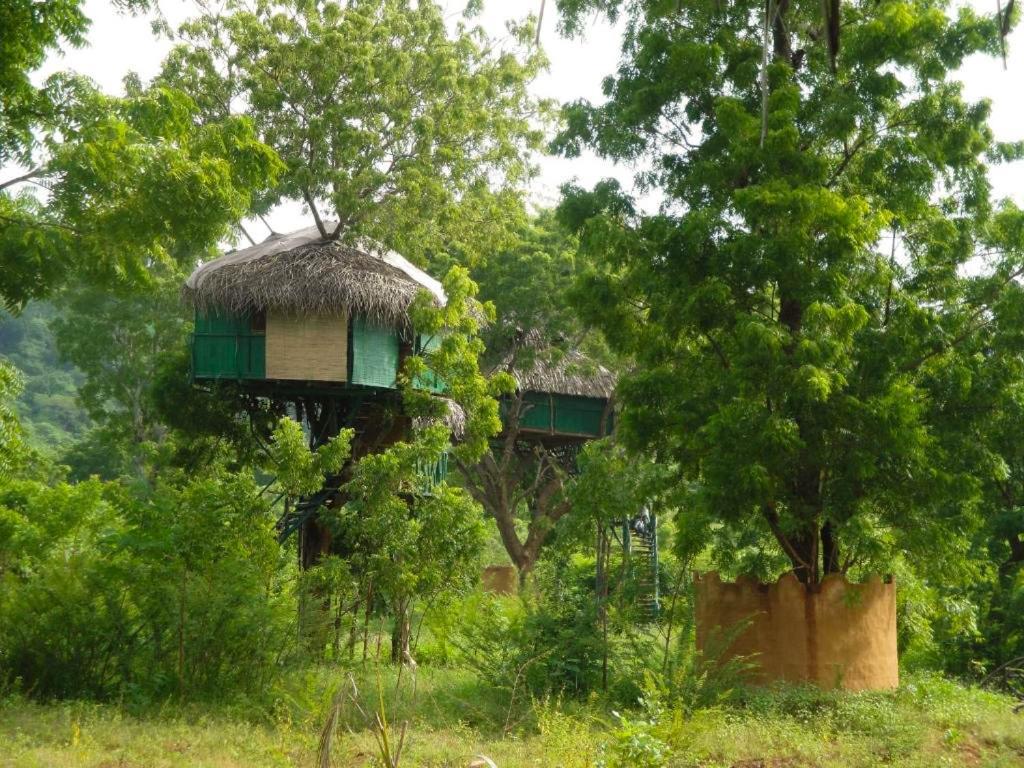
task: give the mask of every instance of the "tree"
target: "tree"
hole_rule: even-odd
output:
[[[984,618],[968,634],[953,626],[941,661],[947,669],[962,672],[970,662],[990,663],[994,666],[1024,654],[1019,605],[1024,596],[1020,574],[1024,572],[1024,454],[1018,436],[1020,421],[1024,414],[1021,383],[1024,378],[1024,358],[1021,354],[1024,330],[1018,314],[1003,312],[964,344],[964,356],[930,372],[926,380],[930,408],[936,411],[937,439],[943,442],[976,493],[978,526],[964,530],[957,538],[964,553],[966,577],[955,585],[964,606]]]
[[[48,295],[74,275],[87,281],[106,285],[145,282],[152,263],[190,265],[197,256],[231,233],[230,227],[251,209],[251,193],[275,174],[278,160],[254,138],[249,124],[242,118],[212,127],[196,128],[193,121],[195,108],[187,96],[166,88],[145,91],[134,88],[128,98],[116,99],[102,95],[86,81],[71,75],[54,75],[48,86],[61,101],[59,112],[37,129],[43,137],[23,158],[32,168],[26,173],[0,182],[0,261],[5,279],[0,284],[0,299],[12,309]],[[46,190],[43,196],[33,193],[29,184]]]
[[[21,425],[13,406],[13,402],[21,390],[22,384],[18,371],[12,366],[4,361],[0,360],[0,478],[6,476],[17,464],[23,449],[23,435]]]
[[[197,105],[183,93],[166,87],[143,88],[136,78],[127,79],[124,99],[104,95],[86,77],[57,72],[36,88],[29,76],[62,43],[81,45],[88,23],[77,0],[64,0],[43,4],[16,0],[0,9],[0,23],[6,31],[0,49],[0,163],[11,169],[0,181],[0,305],[20,310],[27,301],[48,296],[73,277],[106,284],[143,283],[152,264],[187,264],[229,234],[232,226],[251,208],[253,193],[271,183],[280,165],[272,151],[255,139],[251,124],[243,118],[227,119],[214,126],[196,126]],[[127,0],[120,5],[131,9],[146,8],[147,0]]]
[[[512,351],[516,350],[523,363],[531,363],[534,356],[552,346],[562,349],[575,344],[584,336],[576,313],[566,298],[576,276],[576,239],[557,222],[554,210],[542,210],[517,229],[514,243],[472,267],[473,280],[480,285],[480,300],[494,303],[497,322],[481,330],[487,348],[485,363],[492,366],[505,362]],[[524,346],[527,334],[532,343]]]
[[[347,3],[270,2],[253,6],[230,1],[224,13],[210,13],[178,30],[179,44],[165,62],[161,82],[184,89],[200,106],[205,126],[217,126],[242,113],[252,120],[261,139],[276,150],[288,168],[258,208],[261,212],[282,199],[303,201],[324,238],[371,238],[421,263],[432,253],[457,249],[472,261],[506,239],[508,224],[521,214],[520,187],[533,171],[527,155],[540,144],[541,134],[534,124],[547,108],[527,94],[527,85],[545,61],[537,51],[523,53],[531,30],[515,28],[509,51],[500,51],[476,29],[447,30],[442,10],[435,3],[404,0],[360,0]]]
[[[462,463],[474,463],[487,449],[489,439],[501,428],[496,396],[508,391],[511,382],[505,374],[485,379],[477,364],[484,347],[479,336],[480,319],[494,320],[493,307],[475,301],[477,289],[464,268],[453,268],[443,282],[448,301],[443,308],[434,307],[426,296],[411,312],[416,329],[440,339],[439,345],[428,353],[408,358],[402,375],[403,403],[414,424],[410,437],[365,456],[352,469],[351,480],[343,487],[349,498],[343,506],[326,512],[326,518],[363,581],[362,595],[371,591],[384,597],[394,616],[391,657],[395,663],[412,663],[411,612],[416,601],[430,602],[472,582],[483,535],[482,514],[467,491],[441,477],[430,477],[432,470],[449,451]],[[450,403],[412,386],[429,371],[445,383]],[[451,429],[441,422],[445,410],[454,406],[466,415],[458,445],[450,445]]]
[[[46,301],[33,303],[16,317],[0,315],[0,355],[17,368],[25,378],[25,387],[18,399],[18,414],[24,428],[27,441],[37,450],[53,450],[65,447],[83,434],[89,428],[89,417],[76,399],[77,388],[82,379],[81,374],[72,365],[61,360],[50,324],[57,314],[55,305]]]
[[[571,104],[557,147],[571,156],[587,146],[615,160],[647,161],[638,181],[663,197],[659,213],[644,214],[614,181],[568,192],[560,214],[580,232],[581,248],[596,264],[580,281],[574,297],[585,319],[601,328],[613,349],[636,360],[636,369],[619,385],[623,411],[618,427],[627,443],[675,466],[693,546],[743,530],[758,530],[779,548],[798,577],[808,585],[853,568],[886,569],[894,551],[905,548],[942,566],[956,557],[962,533],[977,524],[969,475],[980,467],[958,465],[937,433],[959,425],[930,404],[929,376],[962,365],[978,332],[1018,326],[1024,256],[1024,216],[1010,202],[991,202],[986,163],[1020,157],[1022,146],[997,143],[987,125],[988,104],[967,102],[951,74],[970,54],[998,52],[1004,18],[980,17],[967,7],[948,17],[944,3],[909,1],[841,4],[841,47],[823,45],[819,4],[791,2],[680,3],[561,0],[564,24],[573,30],[590,9],[627,16],[622,62],[606,83],[606,105]]]
[[[178,294],[179,276],[176,272],[160,277],[155,269],[149,287],[141,287],[129,292],[114,292],[96,287],[69,289],[62,294],[61,313],[52,325],[61,356],[76,366],[85,376],[78,390],[78,400],[96,425],[90,439],[102,438],[103,453],[125,457],[131,466],[119,467],[120,471],[132,471],[138,478],[144,475],[147,455],[167,439],[168,431],[157,413],[154,388],[159,361],[169,351],[186,345],[187,324]]]
[[[607,353],[594,334],[584,331],[566,297],[576,275],[575,239],[556,223],[552,211],[542,211],[526,226],[521,228],[515,245],[476,266],[474,275],[481,285],[481,297],[495,304],[498,321],[484,330],[489,367],[514,376],[539,368],[556,367],[566,372],[588,375],[596,360],[608,361]],[[459,463],[468,490],[495,520],[501,540],[522,582],[535,567],[543,547],[558,523],[571,509],[564,492],[566,480],[574,468],[575,452],[525,441],[520,421],[530,407],[521,390],[505,399],[502,434],[475,464]],[[520,533],[522,520],[527,524],[525,538]],[[578,355],[580,346],[591,355]]]

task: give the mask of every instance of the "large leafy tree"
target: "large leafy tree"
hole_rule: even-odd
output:
[[[577,287],[578,306],[617,350],[636,360],[636,370],[619,387],[624,407],[620,428],[633,447],[655,453],[677,467],[690,545],[754,530],[776,545],[804,583],[859,567],[886,568],[893,550],[928,551],[931,564],[946,565],[978,522],[971,474],[984,468],[955,461],[943,432],[960,428],[936,402],[931,380],[939,371],[962,368],[980,331],[1017,327],[1023,293],[1017,280],[1024,266],[1024,217],[1012,204],[992,202],[986,163],[1020,156],[1020,147],[996,143],[987,124],[988,104],[968,102],[951,74],[969,54],[998,52],[1006,17],[980,17],[969,8],[947,13],[947,4],[912,0],[831,3],[823,21],[821,3],[792,0],[731,3],[561,0],[564,23],[574,30],[591,9],[627,18],[620,68],[605,82],[606,104],[572,104],[558,146],[571,156],[587,145],[606,157],[643,164],[641,187],[658,192],[663,202],[657,214],[643,214],[614,182],[569,192],[561,213],[581,231],[582,247],[597,263]]]
[[[167,430],[158,415],[154,389],[159,361],[173,349],[185,345],[186,324],[177,289],[181,279],[173,272],[169,275],[151,278],[152,285],[120,295],[93,286],[66,291],[61,294],[61,313],[53,324],[57,344],[63,358],[76,366],[84,375],[78,394],[78,400],[100,430],[91,436],[109,456],[124,456],[138,475],[142,475],[147,447],[152,450],[167,438]],[[88,466],[88,475],[97,468]],[[129,467],[117,467],[124,472]]]
[[[516,243],[474,268],[474,278],[481,284],[481,298],[494,303],[498,321],[482,331],[487,347],[486,362],[492,371],[516,375],[552,365],[571,373],[591,375],[598,361],[610,362],[598,336],[583,329],[567,298],[576,274],[576,240],[557,224],[553,211],[542,211],[518,231]],[[520,422],[530,407],[520,390],[505,399],[502,433],[475,463],[459,464],[468,490],[495,521],[503,544],[522,581],[535,567],[545,544],[549,542],[557,524],[572,509],[564,489],[575,464],[575,453],[548,448],[535,441],[524,440]],[[577,354],[581,348],[589,355]]]
[[[937,433],[974,487],[984,524],[976,533],[967,554],[975,572],[961,591],[973,609],[982,613],[981,631],[954,633],[942,660],[947,668],[963,668],[970,659],[1000,664],[1024,652],[1019,606],[1024,598],[1024,454],[1019,437],[1021,420],[1024,416],[1024,358],[1021,354],[1023,327],[1018,314],[1005,313],[991,321],[969,341],[964,341],[966,355],[932,371],[927,380],[930,408],[941,413],[936,415]]]
[[[546,109],[529,95],[526,86],[544,62],[540,53],[526,51],[529,29],[516,30],[507,50],[499,50],[476,29],[449,30],[437,3],[402,0],[361,0],[345,3],[270,2],[253,5],[230,1],[223,12],[211,13],[180,27],[179,44],[165,63],[161,81],[184,89],[197,101],[208,126],[244,113],[253,120],[260,138],[275,149],[288,167],[263,204],[264,209],[282,200],[302,200],[324,237],[353,239],[369,237],[419,261],[434,251],[458,249],[472,259],[506,238],[509,221],[520,216],[520,188],[532,172],[528,154],[542,138],[536,123]]]
[[[250,121],[237,117],[207,126],[197,126],[197,104],[183,92],[162,86],[147,89],[130,77],[125,98],[103,95],[89,79],[67,72],[50,76],[37,88],[29,75],[63,44],[81,45],[89,23],[76,0],[40,4],[18,0],[0,8],[0,25],[5,30],[0,49],[0,213],[0,303],[14,310],[49,294],[73,278],[108,284],[144,283],[153,263],[188,263],[231,232],[230,227],[251,209],[253,194],[271,182],[280,165],[272,151],[256,139]],[[145,0],[127,1],[125,7],[145,8]]]

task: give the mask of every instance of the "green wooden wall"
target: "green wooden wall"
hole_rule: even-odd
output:
[[[212,379],[265,379],[265,334],[251,331],[250,317],[225,313],[202,314],[197,312],[192,347],[192,371],[195,378]]]
[[[434,371],[428,371],[414,380],[414,387],[427,390],[437,394],[443,393],[447,388],[445,383]],[[429,363],[427,355],[440,347],[442,341],[439,335],[417,335],[416,354],[424,355],[424,359]]]
[[[365,318],[357,316],[352,320],[352,366],[350,380],[352,384],[385,388],[395,388],[399,357],[399,337],[396,329],[374,324]]]
[[[558,435],[597,437],[602,436],[602,422],[606,401],[602,399],[542,393],[528,392],[524,394],[524,405],[520,420],[520,429],[540,431]]]

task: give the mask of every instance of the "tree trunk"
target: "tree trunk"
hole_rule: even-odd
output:
[[[408,601],[402,601],[395,606],[391,643],[391,661],[395,664],[407,664],[411,666],[415,666],[410,647],[411,641],[411,607]]]
[[[595,585],[598,619],[602,636],[602,690],[607,690],[608,684],[608,667],[609,659],[607,601],[609,588],[609,576],[608,571],[610,558],[611,542],[607,529],[602,523],[597,523],[596,554],[597,558],[596,567]]]
[[[821,537],[823,557],[823,575],[841,573],[841,565],[839,543],[835,535],[832,522],[827,519],[821,530]]]

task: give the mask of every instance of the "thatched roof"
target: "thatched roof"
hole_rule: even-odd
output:
[[[517,389],[524,391],[606,399],[611,399],[616,385],[616,375],[606,368],[596,363],[576,349],[562,351],[546,344],[537,331],[529,331],[521,336],[518,345],[505,356],[495,369],[508,371],[516,381]]]
[[[616,376],[606,368],[593,362],[577,351],[573,350],[566,353],[556,362],[552,362],[538,355],[529,369],[524,371],[514,369],[510,372],[517,383],[517,388],[523,391],[538,392],[604,399],[611,399],[616,383]]]
[[[432,294],[439,306],[446,300],[441,284],[398,254],[367,243],[356,245],[324,240],[315,226],[285,235],[273,234],[260,244],[228,253],[197,268],[185,283],[184,295],[200,310],[224,309],[235,312],[257,311],[274,309],[301,315],[347,311],[365,315],[376,321],[390,325],[404,325],[408,320],[408,310],[415,296],[424,288]]]

